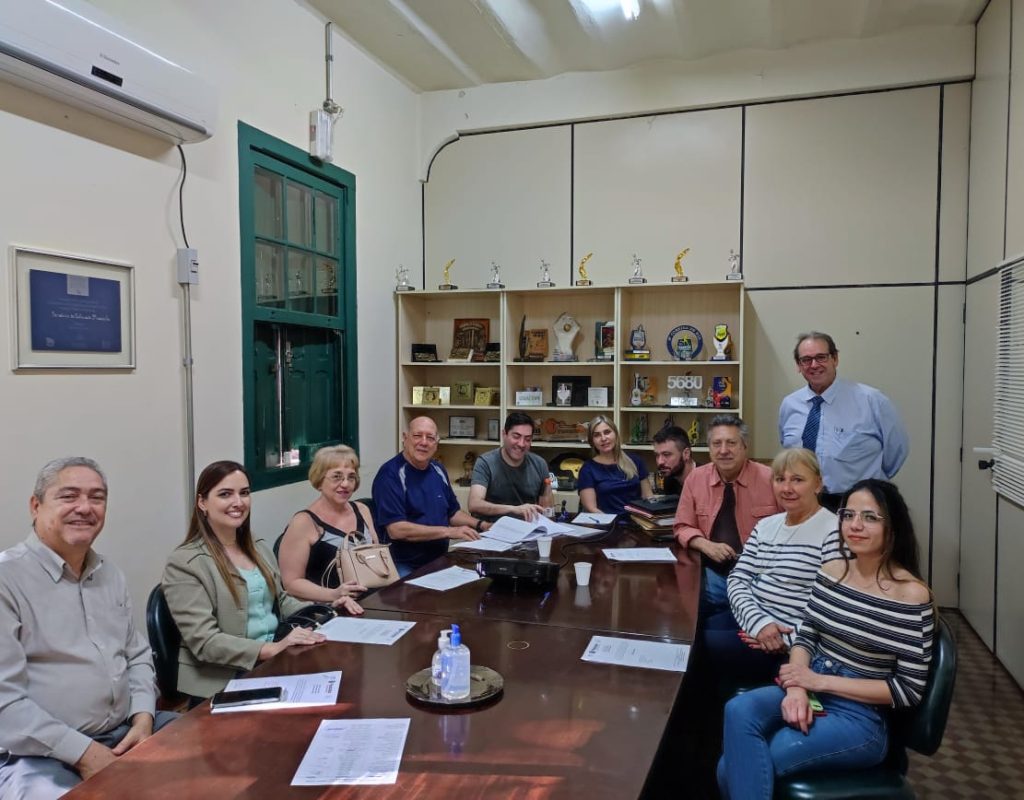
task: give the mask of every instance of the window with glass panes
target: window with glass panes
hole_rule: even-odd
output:
[[[357,447],[355,228],[355,176],[337,167],[312,160],[305,152],[239,122],[239,162],[245,440],[245,459],[256,489],[304,480],[313,454],[320,446],[343,443]]]

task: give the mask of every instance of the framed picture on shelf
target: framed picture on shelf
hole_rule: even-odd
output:
[[[500,420],[496,418],[489,418],[487,424],[488,424],[487,439],[493,441],[498,441],[500,437]]]
[[[463,416],[451,415],[449,418],[449,438],[475,438],[476,434],[476,419],[472,416]]]
[[[548,353],[548,331],[545,327],[538,329],[530,329],[526,331],[527,343],[527,348],[525,358],[526,361],[543,361],[547,359]]]
[[[591,376],[587,375],[557,376],[552,376],[552,392],[551,397],[560,405],[557,401],[560,384],[568,384],[570,391],[570,401],[569,405],[586,407],[588,404],[588,390],[590,389],[592,381]]]
[[[471,354],[474,361],[482,361],[489,341],[490,327],[490,320],[485,318],[465,318],[463,319],[455,319],[453,323],[453,343],[449,360],[467,360]]]

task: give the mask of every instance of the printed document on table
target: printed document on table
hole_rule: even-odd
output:
[[[655,669],[685,673],[690,651],[690,645],[676,644],[646,640],[639,640],[600,636],[593,636],[580,660],[598,663]]]
[[[392,645],[414,626],[416,622],[383,620],[346,617],[335,617],[318,629],[331,641],[373,644]]]
[[[406,581],[407,585],[413,585],[439,591],[446,591],[482,579],[482,576],[473,570],[457,566],[453,566],[418,578]]]
[[[228,682],[224,691],[235,691],[273,687],[282,687],[282,700],[274,702],[230,707],[217,707],[210,709],[213,714],[247,711],[264,711],[328,705],[336,704],[342,676],[341,670],[327,672],[306,674],[234,679]]]
[[[503,552],[512,548],[515,543],[502,541],[498,539],[488,539],[482,538],[478,540],[461,541],[451,545],[449,550],[469,550],[491,552]]]
[[[510,516],[503,516],[494,523],[491,528],[481,534],[481,536],[514,544],[523,541],[534,539],[541,535],[555,535],[568,532],[567,526],[544,518],[537,519],[532,522],[518,519]]]
[[[291,786],[337,785],[376,785],[396,783],[397,777],[410,723],[409,717],[388,719],[351,719],[322,721],[291,782]]]
[[[575,524],[580,525],[612,525],[615,521],[618,515],[611,513],[601,513],[581,512],[571,521]]]
[[[602,549],[602,553],[611,561],[638,563],[642,562],[669,563],[677,563],[677,558],[669,548],[612,548]]]

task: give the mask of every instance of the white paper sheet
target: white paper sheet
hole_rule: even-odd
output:
[[[504,515],[494,523],[491,528],[481,534],[484,537],[514,544],[520,542],[534,539],[541,535],[548,535],[552,536],[567,532],[568,528],[564,525],[545,518],[541,518],[531,522]]]
[[[322,720],[291,782],[291,786],[337,785],[370,785],[395,784],[410,724],[410,718]]]
[[[640,640],[601,636],[593,636],[580,660],[584,661],[678,672],[685,672],[690,651],[690,645],[676,644],[646,640]]]
[[[373,644],[392,645],[417,623],[413,622],[371,619],[347,617],[335,617],[319,628],[319,632],[323,633],[329,641],[346,642],[365,644]]]
[[[264,711],[315,706],[332,705],[336,703],[342,677],[341,670],[321,673],[233,679],[225,687],[226,691],[246,690],[280,686],[282,690],[282,701],[243,706],[212,708],[212,714],[248,711]]]
[[[639,563],[643,562],[650,563],[677,563],[677,558],[669,548],[612,548],[602,549],[602,553],[611,561]]]
[[[439,591],[446,591],[482,579],[480,575],[473,570],[456,566],[449,568],[407,581],[407,585],[413,585]]]
[[[512,548],[514,543],[502,541],[497,539],[490,539],[482,538],[478,540],[466,541],[460,541],[451,545],[449,550],[468,550],[488,552],[503,552]]]
[[[617,518],[617,514],[603,513],[580,512],[572,521],[573,523],[587,525],[612,525]]]

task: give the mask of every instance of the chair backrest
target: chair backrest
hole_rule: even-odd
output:
[[[386,532],[376,523],[376,512],[375,503],[372,497],[361,497],[356,500],[366,506],[370,514],[380,542],[382,544],[389,544],[391,541]]]
[[[920,702],[899,721],[898,736],[904,745],[924,755],[930,756],[938,750],[943,738],[952,699],[957,665],[956,644],[950,628],[943,618],[938,618],[927,685]]]
[[[147,631],[153,655],[157,682],[162,694],[167,697],[177,694],[178,658],[181,635],[169,609],[161,587],[159,583],[151,592],[147,601],[146,616]]]

